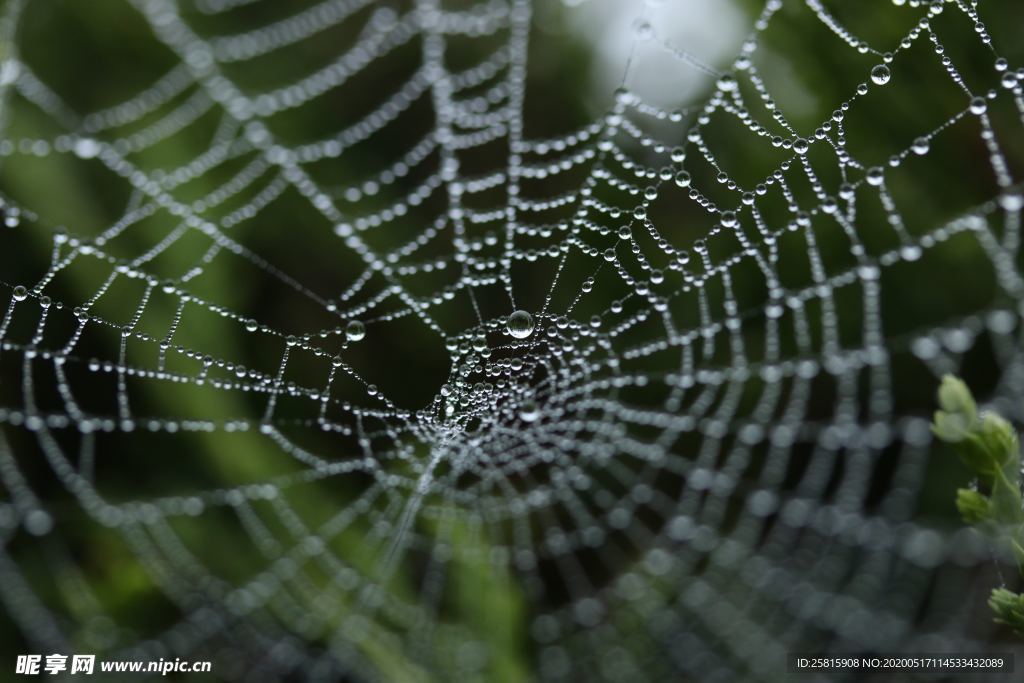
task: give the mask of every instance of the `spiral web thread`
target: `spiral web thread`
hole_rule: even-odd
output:
[[[1017,73],[987,36],[976,2],[901,3],[876,9],[911,16],[904,41],[876,47],[855,36],[817,0],[792,3],[820,20],[843,50],[876,57],[874,68],[813,134],[793,129],[759,73],[760,43],[783,4],[769,0],[728,71],[720,71],[664,37],[639,3],[633,50],[656,47],[708,80],[710,95],[680,111],[664,112],[624,86],[594,123],[554,139],[528,139],[523,132],[532,3],[492,1],[453,11],[429,0],[398,10],[362,0],[328,0],[236,35],[205,35],[190,22],[242,11],[259,0],[132,1],[124,12],[138,12],[178,64],[127,99],[90,114],[76,111],[19,57],[18,26],[30,3],[13,0],[4,4],[0,157],[9,173],[27,158],[75,159],[122,178],[131,195],[122,215],[96,235],[56,229],[5,189],[4,221],[17,231],[52,232],[52,258],[41,279],[14,289],[0,325],[6,405],[0,407],[0,473],[3,483],[0,589],[6,610],[28,644],[69,653],[83,630],[114,620],[62,543],[76,514],[117,536],[180,616],[175,623],[150,633],[129,626],[106,645],[122,657],[212,657],[225,677],[393,679],[433,672],[472,678],[498,657],[492,637],[451,616],[449,601],[466,564],[509,579],[523,602],[532,673],[541,678],[773,680],[792,648],[985,650],[983,631],[965,629],[985,594],[982,588],[950,597],[973,567],[992,560],[971,534],[933,527],[914,518],[931,444],[925,413],[900,414],[894,405],[893,356],[907,353],[936,375],[957,370],[962,356],[984,339],[1001,371],[996,403],[1016,416],[1024,374],[1019,339],[1021,194],[1002,140],[1022,133],[1024,106]],[[188,432],[251,435],[293,464],[279,475],[133,498],[104,495],[99,463],[120,456],[117,437],[157,440]],[[932,249],[965,236],[977,245],[1000,290],[1000,305],[897,337],[883,329],[880,301],[886,269],[928,260]],[[844,116],[875,90],[899,88],[887,70],[922,42],[962,96],[963,109],[874,167],[847,145]],[[984,142],[994,183],[984,202],[926,229],[910,230],[888,180],[957,127],[970,126]],[[300,196],[360,268],[346,271],[344,290],[324,293],[236,234],[291,230],[262,219],[285,194]],[[407,409],[347,357],[384,335],[394,321],[413,321],[450,354],[451,375],[426,407]],[[421,47],[408,80],[356,123],[309,142],[283,143],[273,124],[373,68],[396,49]],[[299,330],[197,295],[193,287],[228,260],[244,261],[285,296],[315,307],[325,324]],[[334,61],[285,86],[259,90],[232,81],[236,65],[287,50],[341,25],[356,35]],[[329,185],[315,171],[406,125],[402,115],[423,98],[430,101],[434,122],[403,154],[343,186]],[[262,567],[241,582],[219,577],[177,524],[228,515]],[[133,406],[142,386],[184,386],[214,397],[245,393],[259,409],[225,420],[192,415],[187,400],[153,415]],[[780,150],[782,160],[753,185],[736,181],[703,130],[722,118],[739,124],[743,142]],[[976,92],[958,71],[932,21],[941,14],[968,28],[997,85]],[[207,349],[189,321],[220,318],[272,354],[264,369]],[[147,167],[145,152],[210,119],[218,121],[205,152],[175,169]],[[695,237],[648,215],[657,199],[673,192],[708,218]],[[51,300],[47,286],[83,266],[103,271],[100,283],[73,301]],[[495,48],[469,68],[451,69],[444,60],[449,41],[469,36]],[[171,277],[153,265],[189,238],[205,242],[192,267]],[[818,250],[814,225],[844,234],[850,259],[838,269]],[[310,521],[294,499],[312,487],[333,492],[334,515]],[[76,586],[75,610],[38,595],[39,574]],[[20,115],[46,119],[64,131],[45,138],[9,134]],[[96,312],[110,291],[131,285],[136,305],[115,318]],[[794,236],[802,240],[807,281],[785,286],[792,253],[779,245]],[[840,296],[854,292],[858,338],[843,338]],[[489,172],[463,171],[465,154],[497,147]],[[531,315],[525,340],[506,334],[506,316],[521,308]],[[130,232],[153,231],[150,248],[125,256],[119,246]],[[55,479],[70,501],[54,508],[32,483]],[[82,356],[80,339],[100,330],[111,356]],[[41,568],[11,550],[27,537],[46,550]],[[530,188],[563,176],[574,178],[568,191],[537,197]],[[885,221],[866,228],[857,212],[868,200],[881,204]],[[1014,112],[1011,129],[997,133],[989,114],[997,102]],[[439,196],[433,221],[392,228]],[[882,251],[863,246],[864,230],[883,232],[894,241]],[[757,302],[738,300],[739,278],[761,282]],[[375,648],[384,647],[413,669],[389,672]],[[174,311],[168,326],[148,323],[155,300]],[[880,493],[871,491],[883,453],[893,465]],[[114,399],[106,411],[92,411],[83,396],[106,392]],[[338,437],[338,448],[306,446],[308,433]],[[299,362],[313,368],[318,383],[297,381],[290,371]],[[543,298],[525,299],[521,277],[542,282]],[[788,217],[780,221],[762,205],[781,199]],[[187,198],[189,183],[207,179],[205,196]],[[337,541],[358,536],[359,553],[339,551]],[[378,194],[399,198],[367,210]]]

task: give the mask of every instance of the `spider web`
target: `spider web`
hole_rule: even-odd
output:
[[[954,522],[923,513],[932,452],[927,404],[906,399],[908,384],[930,397],[936,377],[981,356],[989,369],[992,405],[1019,418],[1022,380],[1020,219],[1024,202],[1013,165],[1024,118],[1021,78],[986,31],[977,2],[895,2],[869,11],[898,17],[906,32],[890,42],[861,39],[823,2],[765,2],[732,60],[710,65],[662,32],[665,3],[638,4],[621,85],[597,119],[544,138],[526,135],[535,5],[525,0],[387,5],[357,0],[266,8],[265,0],[131,1],[117,11],[156,51],[143,86],[84,109],[44,77],[23,37],[36,8],[21,0],[3,5],[0,116],[6,251],[0,276],[12,299],[2,318],[0,596],[25,646],[47,652],[98,651],[121,658],[210,658],[225,679],[492,680],[501,676],[581,680],[777,680],[788,651],[987,651],[991,641],[984,601],[993,565],[986,545]],[[860,81],[840,84],[834,113],[808,127],[786,118],[788,85],[769,75],[782,53],[764,43],[794,15],[810,18],[820,40],[864,64]],[[123,189],[104,221],[63,219],[78,199],[28,191],[40,170],[98,178]],[[990,296],[902,326],[886,317],[886,301],[921,302],[906,291],[951,298],[964,272],[991,283]],[[967,143],[983,150],[984,168],[945,167],[941,180],[977,189],[968,205],[922,204],[914,183]],[[667,94],[631,90],[632,77],[652,54],[673,58],[665,78],[696,78],[704,90],[680,109],[661,108]],[[929,62],[935,87],[952,87],[958,110],[888,106],[902,91],[900,65]],[[109,592],[112,572],[162,619],[132,613]],[[906,131],[902,146],[883,150],[856,125]]]

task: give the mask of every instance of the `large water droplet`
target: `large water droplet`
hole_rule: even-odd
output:
[[[507,332],[513,337],[517,339],[524,339],[530,336],[534,330],[534,321],[532,316],[524,310],[518,310],[509,315],[507,320],[506,327]]]
[[[27,298],[28,294],[26,287],[19,285],[14,288],[13,292],[13,296],[14,300],[19,302],[23,301]]]
[[[871,71],[871,81],[877,85],[885,85],[891,80],[891,72],[888,66],[884,64],[878,64]]]
[[[351,320],[346,326],[345,331],[346,339],[350,342],[357,342],[363,339],[366,333],[365,325],[360,320]]]

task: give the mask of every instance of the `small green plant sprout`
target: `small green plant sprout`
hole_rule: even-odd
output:
[[[993,412],[979,413],[970,391],[963,381],[948,374],[942,380],[938,393],[939,410],[935,412],[932,431],[941,440],[952,445],[962,460],[977,478],[977,487],[958,489],[955,503],[964,521],[975,526],[1001,547],[1008,550],[1015,559],[1020,572],[1024,575],[1024,511],[1021,492],[1021,452],[1017,433],[1008,421]],[[1010,627],[1024,637],[1024,595],[1002,588],[993,589],[988,603],[996,615],[996,621]]]

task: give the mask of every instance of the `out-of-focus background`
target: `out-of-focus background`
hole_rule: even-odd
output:
[[[1021,651],[1018,639],[993,625],[984,600],[991,586],[1014,583],[1014,569],[962,528],[952,501],[969,472],[926,432],[939,376],[958,373],[988,405],[1019,423],[1022,412],[1020,202],[1024,157],[1022,8],[1016,2],[759,2],[734,0],[405,2],[225,0],[2,0],[0,14],[0,299],[12,299],[0,325],[0,630],[7,676],[18,653],[93,652],[112,658],[211,659],[214,673],[180,680],[782,680],[783,673],[757,665],[757,652],[877,650],[876,628],[897,648]],[[536,320],[535,338],[569,330],[550,353],[508,345],[509,291]],[[457,382],[479,330],[507,373]],[[738,211],[741,239],[719,227],[726,209]],[[769,261],[785,297],[765,282]],[[867,181],[872,167],[884,169],[884,186]],[[518,378],[515,358],[537,374]]]

